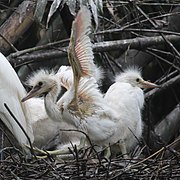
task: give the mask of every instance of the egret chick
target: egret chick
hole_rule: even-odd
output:
[[[144,101],[144,94],[142,89],[140,88],[155,88],[159,87],[159,86],[153,83],[143,80],[142,75],[141,77],[141,72],[138,68],[132,67],[133,68],[129,68],[122,73],[116,76],[115,81],[115,83],[110,86],[104,97],[107,102],[115,111],[119,112],[120,116],[119,120],[119,124],[124,123],[123,121],[126,121],[128,128],[126,128],[124,134],[126,134],[125,143],[128,152],[131,150],[133,146],[138,143],[138,139],[140,139],[142,135],[143,125],[141,115],[141,111],[143,107]]]
[[[28,94],[22,101],[25,101],[35,96],[44,95],[45,108],[47,113],[53,120],[58,121],[64,120],[68,123],[73,125],[77,128],[83,129],[87,133],[87,125],[85,120],[81,125],[81,120],[94,115],[92,114],[96,114],[96,111],[99,107],[101,115],[106,119],[105,114],[100,105],[104,103],[102,95],[99,91],[97,87],[95,78],[91,76],[96,73],[97,79],[101,77],[97,70],[94,74],[95,70],[93,60],[92,46],[90,40],[88,36],[90,29],[91,21],[91,17],[90,13],[88,9],[84,7],[80,11],[77,16],[73,24],[70,47],[68,53],[69,51],[69,59],[72,65],[72,69],[70,75],[73,69],[73,79],[71,74],[69,78],[64,78],[63,74],[60,78],[57,72],[56,79],[54,75],[43,70],[40,71],[36,74],[30,78],[29,83],[33,88]],[[60,91],[60,84],[67,88],[67,92],[62,96],[58,102],[57,101],[58,92]],[[93,137],[94,131],[94,127],[90,127],[92,128],[92,139],[96,139],[96,135],[97,136],[107,137],[103,133],[97,132],[96,133],[95,137]],[[101,129],[109,129],[108,125],[105,124],[105,127]],[[97,120],[95,115],[92,122]],[[100,122],[97,122],[98,126],[100,125]],[[113,122],[109,122],[111,124],[115,125]],[[97,112],[97,117],[100,116]],[[90,125],[92,123],[89,121]],[[110,133],[107,131],[108,135]]]

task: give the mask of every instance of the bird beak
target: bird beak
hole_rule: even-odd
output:
[[[33,88],[21,101],[22,102],[26,101],[27,100],[38,95],[38,92],[41,87],[39,86],[37,86]]]
[[[161,85],[157,85],[157,84],[146,81],[145,82],[144,80],[140,82],[143,88],[159,88],[160,86]]]

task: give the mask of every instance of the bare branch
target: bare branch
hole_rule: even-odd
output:
[[[163,37],[162,36],[156,36],[152,37],[136,38],[123,40],[111,41],[107,41],[95,43],[93,46],[93,51],[96,52],[101,52],[117,50],[124,50],[124,51],[128,49],[135,49],[142,50],[148,47],[153,46],[161,45],[166,43]],[[48,52],[47,51],[39,53],[33,54],[33,52],[30,56],[30,54],[22,56],[18,58],[18,61],[14,59],[11,58],[11,54],[8,58],[11,64],[15,67],[17,67],[37,60],[39,61],[47,59],[51,59],[55,57],[58,58],[67,56],[67,48],[64,48],[64,49],[60,51],[56,50],[52,50]],[[180,40],[180,36],[174,35],[166,35],[168,36],[164,36],[166,39],[172,43],[178,43]],[[18,54],[14,54],[13,56],[15,57],[22,53],[18,51]],[[38,50],[42,48],[40,48],[36,47]],[[33,50],[26,50],[27,52]],[[21,54],[24,54],[24,51],[23,53]],[[49,46],[51,45],[46,45]]]
[[[35,3],[31,1],[26,0],[21,3],[17,9],[4,23],[0,28],[0,34],[2,35],[0,38],[0,51],[4,53],[5,53],[13,46],[10,46],[8,42],[12,43],[12,44],[17,41],[22,34],[27,30],[28,30],[31,25],[33,21],[33,14],[35,7]],[[4,41],[4,38],[6,39],[7,41]],[[2,36],[4,37],[3,39]]]
[[[154,89],[153,89],[145,94],[145,98],[151,98],[156,95],[170,87],[175,84],[179,82],[180,80],[180,75],[175,76],[177,77],[172,78],[166,82],[161,85],[161,88],[157,89],[158,88]]]

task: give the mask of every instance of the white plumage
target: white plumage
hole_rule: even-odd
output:
[[[31,118],[30,116],[28,102],[24,104],[21,103],[21,98],[23,98],[24,97],[26,93],[24,88],[21,83],[16,73],[2,53],[0,53],[0,118],[16,138],[21,146],[26,150],[28,150],[23,146],[28,143],[27,138],[21,129],[15,121],[11,116],[7,110],[4,105],[6,103],[17,119],[21,124],[33,143],[34,138],[33,136],[33,132],[32,128],[30,124]]]
[[[106,141],[108,137],[110,137],[114,132],[114,128],[116,125],[113,121],[109,120],[113,117],[113,110],[107,106],[102,94],[99,91],[97,86],[96,81],[93,77],[86,78],[82,78],[79,83],[78,90],[77,95],[78,93],[78,105],[79,109],[82,114],[80,114],[75,110],[71,104],[74,94],[74,86],[71,86],[64,94],[56,104],[56,101],[60,86],[59,82],[57,80],[58,78],[51,74],[41,69],[39,72],[31,76],[30,82],[33,88],[23,100],[24,101],[35,96],[42,95],[44,94],[45,103],[45,107],[48,114],[54,121],[64,121],[72,125],[77,128],[85,131],[90,137],[92,141],[101,143],[101,141]],[[46,74],[42,78],[41,74]]]
[[[116,111],[117,111],[119,115],[119,119],[118,126],[121,126],[121,124],[126,124],[127,128],[124,129],[125,141],[126,146],[129,151],[138,141],[141,138],[142,134],[143,124],[142,126],[141,112],[144,102],[144,97],[143,90],[140,88],[156,87],[158,86],[154,84],[143,80],[141,74],[140,70],[136,68],[129,68],[122,73],[115,77],[115,83],[110,86],[104,97],[108,104],[109,105]],[[121,132],[118,134],[121,135]]]

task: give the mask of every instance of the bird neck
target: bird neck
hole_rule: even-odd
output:
[[[51,119],[59,122],[62,118],[61,119],[61,114],[58,107],[56,103],[57,102],[57,98],[59,94],[60,90],[60,84],[59,86],[57,82],[45,97],[44,102],[45,100],[45,108],[48,115]]]

